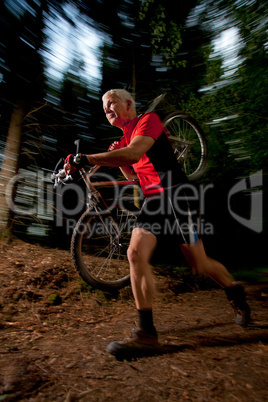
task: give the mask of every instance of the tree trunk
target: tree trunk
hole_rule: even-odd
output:
[[[12,211],[10,208],[10,195],[7,195],[7,189],[11,179],[16,175],[18,171],[19,161],[19,155],[21,146],[22,132],[22,123],[24,116],[24,112],[23,108],[21,104],[17,104],[14,108],[11,117],[5,149],[4,153],[4,157],[1,169],[0,176],[0,237],[9,237],[11,234],[11,225]]]

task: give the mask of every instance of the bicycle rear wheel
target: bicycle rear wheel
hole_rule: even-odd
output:
[[[71,243],[71,250],[72,256],[76,269],[84,281],[95,288],[106,291],[113,291],[118,290],[130,284],[129,267],[126,252],[129,244],[132,228],[136,221],[136,214],[124,208],[117,206],[109,213],[103,213],[93,207],[84,212],[75,227]]]
[[[195,180],[202,176],[206,168],[207,160],[207,147],[204,132],[196,121],[188,114],[180,112],[173,112],[164,119],[164,124],[170,135],[170,140],[177,158],[189,180]]]

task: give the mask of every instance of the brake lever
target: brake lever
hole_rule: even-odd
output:
[[[80,153],[79,152],[80,144],[80,139],[78,139],[74,141],[74,143],[76,146],[76,154]]]
[[[55,173],[59,171],[59,166],[63,163],[64,159],[62,158],[60,158],[56,165],[54,169],[53,174],[57,174]]]
[[[74,163],[79,164],[81,160],[82,155],[83,154],[79,153],[80,147],[80,139],[78,139],[74,141],[74,143],[76,146],[76,154],[73,159]]]
[[[61,184],[65,184],[68,182],[73,181],[73,176],[67,173],[66,173],[65,169],[59,169],[59,166],[64,163],[64,158],[60,158],[60,159],[57,163],[52,174],[51,175],[51,180],[54,181],[54,188]],[[80,163],[82,155],[79,151],[80,145],[80,139],[77,139],[74,143],[76,146],[76,154],[74,157],[74,162],[78,164]]]

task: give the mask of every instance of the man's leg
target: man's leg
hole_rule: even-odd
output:
[[[132,233],[131,239],[127,254],[130,266],[130,274],[132,290],[134,297],[138,315],[139,323],[139,329],[150,335],[157,337],[157,333],[153,323],[152,303],[154,291],[154,280],[150,263],[153,252],[155,250],[157,243],[156,237],[152,233],[141,228],[135,228]]]
[[[125,342],[111,342],[107,348],[108,352],[120,358],[124,358],[142,355],[149,353],[158,353],[160,346],[157,339],[156,330],[153,323],[152,306],[152,302],[154,290],[154,280],[150,264],[150,260],[157,243],[156,237],[150,232],[140,228],[135,228],[132,233],[131,239],[128,251],[128,256],[130,267],[131,284],[139,319],[139,328],[133,330],[131,338]]]
[[[197,273],[201,275],[203,274],[208,276],[224,288],[227,297],[234,310],[236,323],[241,326],[247,326],[250,320],[250,307],[247,305],[245,292],[243,286],[235,282],[234,278],[232,276],[222,264],[215,260],[207,256],[201,240],[200,240],[192,244],[181,244],[181,249],[188,263]]]
[[[224,288],[232,286],[232,283],[235,281],[233,277],[221,263],[207,256],[203,246],[203,242],[200,240],[195,243],[191,244],[181,244],[180,247],[186,259],[189,264],[199,275],[203,275],[203,274],[208,276]]]
[[[152,301],[154,290],[154,280],[150,264],[150,260],[157,244],[157,239],[152,233],[141,228],[133,228],[132,234],[127,254],[130,266],[130,272],[131,284],[137,310],[152,309]]]

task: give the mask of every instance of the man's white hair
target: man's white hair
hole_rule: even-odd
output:
[[[134,112],[136,112],[136,108],[135,101],[133,97],[127,90],[123,89],[112,89],[108,91],[102,96],[102,102],[108,96],[114,94],[116,95],[124,102],[128,100],[131,100],[132,104],[132,108]]]

